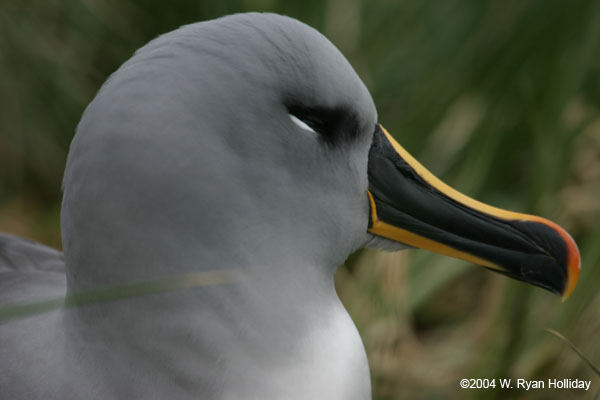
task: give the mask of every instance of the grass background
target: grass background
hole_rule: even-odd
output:
[[[0,230],[23,235],[60,247],[59,213],[61,179],[68,147],[81,113],[107,76],[147,41],[180,25],[242,11],[272,11],[296,17],[323,32],[348,58],[370,90],[384,126],[427,167],[455,188],[493,205],[552,218],[570,231],[581,248],[583,266],[579,286],[566,304],[550,294],[462,262],[419,251],[386,254],[368,250],[353,254],[336,276],[339,293],[361,332],[370,359],[375,399],[431,399],[494,398],[537,399],[592,398],[600,388],[600,379],[562,342],[543,330],[550,327],[569,337],[596,365],[600,364],[600,266],[600,3],[594,0],[473,0],[415,1],[305,0],[149,1],[134,0],[2,0],[0,10]],[[457,383],[463,377],[530,379],[571,378],[593,380],[590,392],[567,390],[462,390]]]

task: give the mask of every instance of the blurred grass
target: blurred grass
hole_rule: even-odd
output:
[[[600,297],[597,290],[600,272],[600,2],[588,0],[570,2],[533,0],[361,1],[355,0],[303,1],[259,0],[207,2],[139,0],[27,0],[0,3],[0,194],[0,230],[22,234],[60,247],[59,217],[61,180],[68,146],[81,113],[104,80],[141,45],[158,35],[188,23],[248,10],[271,11],[293,16],[321,30],[344,52],[371,91],[378,108],[380,120],[412,154],[451,185],[483,201],[508,209],[544,215],[567,227],[581,247],[583,266],[579,286],[566,304],[552,295],[459,261],[417,251],[387,254],[367,250],[352,256],[336,277],[338,290],[362,334],[370,358],[375,399],[513,398],[518,399],[591,398],[600,387],[600,381],[568,347],[543,332],[548,327],[567,335],[592,362],[600,365]],[[592,380],[592,393],[553,390],[532,391],[460,390],[457,384],[461,377],[530,379],[573,378]]]

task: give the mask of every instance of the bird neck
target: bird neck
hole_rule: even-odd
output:
[[[315,390],[305,398],[317,398],[320,393],[347,387],[349,379],[361,379],[362,387],[368,386],[368,370],[361,342],[355,327],[336,295],[332,277],[311,266],[299,265],[294,269],[286,267],[254,269],[245,279],[235,282],[171,290],[160,293],[74,308],[64,314],[78,347],[74,350],[79,358],[92,351],[90,358],[107,366],[114,365],[115,357],[127,361],[127,371],[123,371],[123,379],[139,379],[154,375],[164,377],[167,386],[174,382],[204,393],[217,387],[220,392],[228,391],[226,398],[244,398],[244,394],[256,394],[257,398],[282,398],[287,390]],[[256,381],[273,383],[256,388]]]

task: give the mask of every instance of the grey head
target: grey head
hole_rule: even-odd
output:
[[[204,23],[189,25],[154,40],[142,48],[106,82],[83,115],[70,149],[64,180],[62,227],[69,291],[137,279],[220,268],[301,264],[318,268],[330,275],[351,251],[362,245],[368,238],[367,157],[378,117],[367,89],[342,54],[317,31],[293,19],[277,15],[253,13],[232,16]]]
[[[68,288],[72,291],[96,286],[196,271],[246,267],[289,268],[293,271],[324,272],[330,277],[351,251],[366,244],[392,243],[419,247],[466,260],[567,297],[574,290],[581,262],[576,244],[562,228],[544,218],[497,209],[466,197],[437,179],[402,148],[377,121],[376,109],[366,88],[341,53],[317,31],[293,19],[270,14],[242,14],[184,27],[161,37],[144,46],[110,78],[84,113],[71,148],[64,179],[63,232]]]

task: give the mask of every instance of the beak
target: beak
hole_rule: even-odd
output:
[[[580,255],[576,244],[567,232],[556,224],[541,217],[507,211],[484,204],[462,194],[447,185],[433,175],[400,146],[382,126],[377,125],[369,155],[368,173],[369,177],[368,195],[370,206],[369,232],[413,247],[425,249],[474,263],[508,276],[543,288],[567,298],[575,288],[580,270]]]

